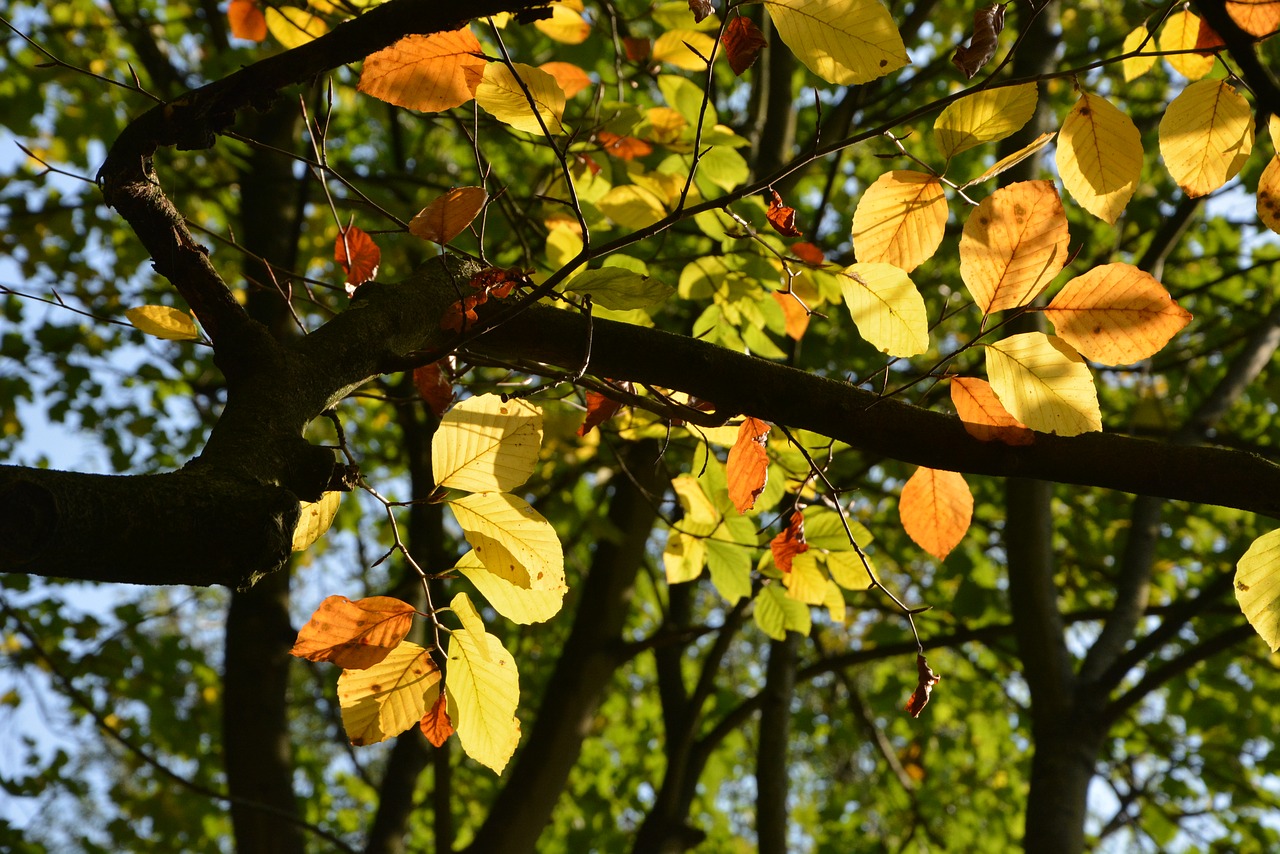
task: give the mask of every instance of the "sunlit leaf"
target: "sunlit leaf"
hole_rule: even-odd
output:
[[[1056,188],[1051,181],[1028,181],[1005,186],[982,201],[969,215],[964,227],[959,247],[961,277],[979,309],[985,314],[1027,305],[1046,287],[1064,266],[1067,258],[1068,236],[1067,220]]]
[[[232,36],[236,38],[257,42],[264,41],[268,33],[266,20],[256,0],[231,0],[228,5],[227,12],[229,28]]]
[[[790,570],[783,575],[783,585],[788,597],[808,605],[822,605],[828,594],[827,584],[828,579],[819,566],[817,555],[806,553],[794,555]]]
[[[1263,224],[1272,231],[1280,234],[1280,155],[1273,157],[1264,170],[1259,180],[1256,197],[1256,207],[1258,215]]]
[[[565,106],[565,93],[552,75],[536,68],[518,63],[514,65],[519,78],[504,64],[495,62],[486,65],[481,83],[475,88],[475,98],[478,105],[496,119],[516,129],[542,135],[544,124],[548,133],[557,134],[565,132],[561,120]]]
[[[745,513],[755,505],[756,500],[765,487],[768,465],[768,457],[765,446],[771,427],[758,419],[747,417],[740,426],[737,440],[730,450],[726,466],[726,476],[730,499],[740,514]]]
[[[446,691],[448,715],[454,726],[464,753],[500,775],[513,754],[520,739],[520,726],[515,714],[519,699],[519,679],[514,659],[495,635],[464,629],[451,631],[447,645],[448,671]],[[478,623],[479,618],[465,593],[459,593],[449,605],[455,613],[469,612]]]
[[[265,11],[264,15],[267,27],[271,35],[286,49],[292,49],[306,44],[328,32],[328,26],[324,19],[304,9],[290,6],[269,6]]]
[[[462,495],[448,504],[478,558],[488,571],[520,587],[539,590],[563,591],[566,586],[563,565],[563,551],[554,528],[523,499],[507,493]]]
[[[125,310],[125,316],[131,324],[145,334],[166,340],[200,340],[200,334],[192,317],[187,313],[172,307],[159,305],[148,305]]]
[[[1122,50],[1125,54],[1137,51],[1141,48],[1145,52],[1155,51],[1156,47],[1156,40],[1149,38],[1149,32],[1145,24],[1140,24],[1127,35],[1122,46]],[[1156,56],[1137,56],[1122,61],[1122,70],[1125,82],[1129,82],[1143,75],[1153,67],[1156,61]]]
[[[1254,541],[1237,564],[1234,587],[1239,605],[1249,622],[1270,648],[1273,653],[1280,650],[1280,529],[1265,534]]]
[[[951,381],[951,399],[966,431],[980,441],[1000,441],[1010,445],[1027,445],[1034,442],[1034,433],[1010,414],[1000,401],[987,381],[976,378],[953,377]]]
[[[346,288],[349,295],[354,293],[359,286],[376,278],[381,259],[381,251],[372,238],[360,228],[352,226],[341,230],[335,241],[334,258],[346,275]]]
[[[751,19],[741,15],[736,15],[731,18],[726,26],[721,40],[724,47],[729,64],[735,75],[739,76],[756,62],[760,52],[766,46],[766,41],[759,29]]]
[[[792,514],[787,526],[770,541],[770,548],[775,564],[785,573],[791,570],[792,561],[795,556],[808,551],[809,547],[804,534],[804,519],[803,512],[797,508]]]
[[[419,722],[427,711],[429,699],[434,701],[434,690],[442,676],[428,649],[402,640],[382,661],[366,669],[344,671],[338,679],[337,690],[344,728],[351,744],[358,746],[378,743],[403,732]]]
[[[765,5],[782,40],[803,63],[821,79],[837,85],[864,83],[880,78],[908,64],[909,60],[898,29],[888,10],[877,0],[767,0]]]
[[[523,484],[533,472],[542,439],[542,415],[539,409],[526,401],[514,399],[504,401],[500,395],[488,394],[469,398],[457,404],[443,418],[432,443],[432,470],[440,486],[472,492],[499,492],[511,490]]]
[[[408,227],[410,233],[422,239],[443,245],[451,241],[466,229],[483,208],[488,198],[486,191],[480,187],[459,187],[451,190],[434,200],[410,220]]]
[[[436,700],[431,703],[426,713],[420,721],[420,727],[423,734],[434,747],[440,748],[455,732],[447,711],[447,693],[441,690],[437,692]]]
[[[310,661],[329,662],[346,669],[357,670],[366,669],[384,660],[408,634],[416,611],[412,605],[391,597],[377,596],[353,601],[343,596],[334,595],[326,598],[314,612],[299,632],[290,654]]]
[[[364,60],[358,86],[358,90],[388,103],[425,112],[438,112],[459,106],[471,100],[483,76],[486,64],[481,44],[468,28],[428,35],[410,35],[392,45],[369,56]]]
[[[772,192],[766,215],[767,220],[774,229],[780,234],[791,237],[801,236],[801,232],[795,227],[796,212],[794,208],[785,205],[780,195],[776,192]]]
[[[603,267],[598,269],[584,271],[571,279],[564,288],[570,292],[582,295],[590,295],[595,303],[604,308],[612,310],[627,310],[657,305],[675,295],[675,289],[659,280],[617,267]]]
[[[1037,332],[1016,334],[987,347],[987,366],[990,382],[1000,401],[1014,417],[1035,431],[1067,436],[1102,430],[1101,415],[1092,376],[1082,357],[1060,339]]]
[[[676,584],[691,581],[699,577],[706,563],[707,551],[704,539],[682,532],[673,530],[669,534],[662,556],[666,577],[668,584]]]
[[[646,156],[652,153],[653,149],[652,145],[634,137],[622,136],[606,131],[601,131],[596,134],[597,140],[601,145],[603,151],[610,156],[627,161]]]
[[[985,90],[964,97],[946,107],[934,123],[934,141],[943,157],[949,160],[959,153],[985,143],[997,141],[1013,134],[1023,127],[1034,113],[1038,99],[1038,91],[1035,82]]]
[[[1059,134],[1056,162],[1065,188],[1082,207],[1109,224],[1114,224],[1136,190],[1141,174],[1144,151],[1139,131],[1128,116],[1102,97],[1084,92],[1065,120]]]
[[[1098,266],[1069,281],[1055,297],[1044,312],[1058,335],[1086,358],[1108,365],[1130,364],[1152,356],[1191,320],[1191,314],[1176,303],[1165,288],[1150,274],[1128,264],[1113,263]]]
[[[1226,0],[1225,5],[1227,11],[1240,29],[1253,36],[1260,38],[1273,34],[1280,26],[1280,0]]]
[[[1252,111],[1245,99],[1224,81],[1202,80],[1189,85],[1169,105],[1159,125],[1160,150],[1170,173],[1189,197],[1200,197],[1219,188],[1239,172],[1252,149],[1254,133]]]
[[[596,391],[588,391],[585,396],[587,409],[583,424],[577,430],[577,436],[584,436],[597,426],[613,417],[622,406],[621,402]]]
[[[689,29],[677,29],[664,32],[652,43],[651,58],[656,61],[664,62],[686,71],[699,72],[706,70],[706,59],[710,59],[715,49],[715,40],[711,35]]]
[[[413,372],[413,382],[423,400],[437,417],[442,417],[455,397],[452,383],[445,369],[446,360],[439,360],[428,365],[415,368]]]
[[[652,190],[634,185],[613,186],[596,204],[602,213],[621,226],[632,229],[642,229],[664,218],[668,214],[662,201]]]
[[[843,297],[860,335],[870,344],[883,352],[896,357],[908,357],[925,352],[928,348],[928,323],[923,298],[908,275],[896,266],[879,263],[858,263],[844,269],[840,277]]]
[[[914,718],[919,716],[930,699],[932,687],[940,681],[940,676],[931,670],[924,655],[918,653],[917,660],[918,677],[917,686],[903,708]]]
[[[549,61],[538,66],[539,69],[551,75],[564,92],[566,98],[571,98],[580,92],[593,86],[594,84],[587,72],[578,66],[571,63],[560,61]]]
[[[583,4],[574,0],[567,2],[562,1],[550,5],[551,17],[534,21],[534,26],[541,32],[553,40],[565,44],[575,45],[583,43],[590,37],[591,25],[582,15]]]
[[[1201,29],[1201,18],[1188,10],[1183,9],[1170,15],[1160,29],[1158,37],[1159,47],[1162,52],[1187,51],[1197,48]],[[1210,72],[1215,62],[1215,57],[1189,53],[1174,53],[1163,57],[1174,69],[1190,80],[1197,80]]]
[[[883,174],[864,192],[855,210],[852,222],[852,239],[857,260],[865,263],[880,262],[894,265],[909,273],[934,254],[942,240],[948,215],[948,209],[941,181],[931,174],[897,169]]]
[[[956,472],[919,467],[903,487],[899,502],[899,513],[903,528],[910,538],[926,552],[941,561],[959,544],[971,523],[973,509],[973,496],[962,475]]]
[[[494,610],[504,618],[523,625],[545,622],[560,612],[567,589],[563,587],[556,589],[536,589],[514,583],[501,575],[488,570],[472,549],[458,560],[453,568],[469,580]]]
[[[784,640],[788,630],[807,636],[811,629],[811,618],[808,606],[801,602],[788,596],[783,588],[775,583],[762,589],[754,604],[753,617],[756,624],[764,634],[778,641]]]
[[[1000,159],[980,175],[963,185],[961,189],[966,189],[996,177],[1041,150],[1055,137],[1057,132],[1053,131],[1042,134],[1022,148]]]
[[[341,498],[341,493],[337,491],[328,491],[316,502],[301,502],[299,518],[294,530],[292,542],[292,551],[304,551],[328,531],[337,512]]]

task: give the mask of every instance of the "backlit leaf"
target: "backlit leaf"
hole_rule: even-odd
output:
[[[303,551],[325,534],[331,525],[340,504],[341,493],[337,491],[328,491],[316,502],[300,502],[300,515],[294,530],[292,541],[292,551]]]
[[[281,7],[271,6],[265,10],[264,17],[270,34],[286,49],[292,49],[304,45],[328,32],[328,26],[324,19],[302,8],[286,6]]]
[[[791,568],[783,575],[783,584],[788,597],[808,605],[820,605],[824,603],[828,593],[827,583],[828,579],[819,566],[816,554],[803,553],[795,555],[791,563]]]
[[[797,300],[793,294],[786,294],[779,292],[774,292],[771,296],[782,309],[785,320],[785,333],[792,339],[798,341],[802,338],[809,324],[810,314]]]
[[[1149,32],[1145,24],[1140,24],[1127,35],[1122,46],[1122,52],[1127,53],[1138,51],[1140,47],[1145,52],[1155,51],[1156,47],[1156,40],[1149,38]],[[1124,80],[1129,82],[1143,75],[1153,67],[1156,61],[1156,56],[1137,56],[1122,61],[1122,69]]]
[[[885,353],[897,357],[907,357],[924,353],[928,348],[928,323],[923,299],[908,275],[898,267],[881,263],[858,263],[844,269],[840,276],[842,295],[860,334],[868,343]]]
[[[780,195],[776,192],[771,191],[771,196],[766,214],[766,218],[775,231],[784,236],[794,237],[801,236],[801,232],[795,227],[796,212],[794,208],[785,205]]]
[[[758,27],[748,17],[736,15],[729,20],[721,39],[729,64],[735,75],[739,76],[756,61],[766,42]]]
[[[961,189],[965,189],[984,182],[1001,174],[1041,150],[1056,136],[1056,132],[1046,132],[1019,150],[1010,154],[999,160],[977,177],[964,184]]]
[[[1169,15],[1159,33],[1158,40],[1160,50],[1165,52],[1191,50],[1197,48],[1201,29],[1201,18],[1188,10],[1184,9]],[[1210,72],[1215,62],[1215,57],[1189,53],[1177,53],[1163,57],[1174,69],[1190,80],[1197,80]]]
[[[971,523],[973,507],[973,496],[962,475],[956,472],[919,467],[903,487],[899,503],[899,512],[904,530],[913,541],[929,554],[941,561],[959,544]]]
[[[787,631],[794,631],[807,636],[811,629],[811,618],[808,606],[801,602],[788,596],[783,588],[775,583],[763,588],[754,603],[753,616],[755,622],[762,632],[775,640],[784,640]]]
[[[1067,220],[1056,188],[1051,181],[1029,181],[1007,185],[986,198],[971,212],[963,230],[959,248],[961,277],[977,305],[985,314],[1027,305],[1044,289],[1065,265],[1068,245]]]
[[[1280,649],[1280,530],[1267,533],[1255,540],[1237,564],[1234,587],[1239,605],[1249,622],[1270,648],[1273,653]]]
[[[471,549],[458,561],[453,568],[469,580],[494,610],[504,618],[523,625],[544,622],[560,612],[568,588],[550,589],[536,589],[516,584],[499,574],[489,571]]]
[[[1280,0],[1226,0],[1225,5],[1230,16],[1244,32],[1259,38],[1273,34],[1280,26]]]
[[[1108,365],[1130,364],[1152,356],[1191,320],[1191,314],[1173,301],[1167,290],[1150,274],[1128,264],[1113,263],[1098,266],[1069,281],[1055,297],[1044,312],[1058,335],[1088,359]]]
[[[1034,442],[1034,433],[1010,414],[1000,401],[987,381],[976,378],[953,377],[951,381],[951,399],[966,431],[975,438],[984,441],[998,440],[1010,445],[1027,445]]]
[[[486,65],[481,83],[475,88],[475,98],[478,105],[496,119],[516,129],[542,135],[544,124],[548,133],[557,134],[565,132],[561,120],[565,106],[565,93],[552,75],[536,68],[518,63],[514,64],[519,78],[503,63],[494,62]],[[522,80],[529,93],[520,85]]]
[[[877,0],[768,0],[765,4],[782,40],[803,63],[821,79],[839,85],[863,83],[880,78],[908,64],[909,60],[898,29],[887,9]]]
[[[656,61],[664,62],[686,71],[699,72],[706,70],[706,59],[711,58],[715,47],[715,39],[711,35],[689,29],[667,30],[654,41],[651,52],[651,58]]]
[[[952,63],[965,74],[967,78],[972,79],[982,67],[994,57],[998,44],[998,40],[1005,23],[1005,5],[1001,3],[995,3],[974,10],[973,32],[969,45],[957,47],[951,59]]]
[[[583,424],[578,429],[576,435],[584,436],[597,426],[613,417],[622,406],[621,402],[596,391],[588,391],[585,396],[587,409]]]
[[[423,734],[434,747],[439,748],[453,735],[455,731],[449,718],[447,710],[447,696],[444,690],[437,692],[437,697],[421,720],[420,725]]]
[[[624,185],[611,188],[597,203],[597,207],[614,222],[624,227],[637,230],[648,226],[665,217],[667,213],[662,201],[652,190],[634,185]]]
[[[371,237],[359,227],[351,226],[341,230],[335,241],[334,252],[334,259],[341,267],[346,275],[345,285],[348,295],[353,294],[359,286],[375,278],[379,269],[381,257],[380,249]]]
[[[715,538],[703,540],[705,546],[707,570],[711,581],[716,590],[731,606],[752,595],[752,550],[734,542],[728,542]],[[754,525],[748,520],[738,516],[736,522],[745,522],[754,535]]]
[[[1082,357],[1060,339],[1037,332],[1016,334],[987,347],[987,368],[991,385],[1003,405],[1014,417],[1035,431],[1067,436],[1102,430],[1101,415],[1091,374]]]
[[[726,466],[726,476],[730,500],[741,515],[753,507],[767,480],[768,458],[765,448],[766,438],[771,428],[767,423],[748,416],[739,428],[737,441],[730,450]]]
[[[263,41],[266,37],[268,32],[266,20],[256,0],[232,0],[228,5],[227,13],[229,27],[232,37],[257,42]]]
[[[1265,226],[1274,232],[1280,233],[1280,155],[1272,158],[1264,170],[1259,181],[1256,197],[1256,207],[1260,219]]]
[[[773,538],[770,542],[770,548],[775,564],[785,573],[791,570],[792,561],[795,556],[808,551],[809,547],[805,539],[803,511],[797,509],[792,514],[786,528]]]
[[[446,692],[448,715],[456,730],[463,752],[500,775],[514,753],[520,738],[520,726],[515,714],[519,699],[519,679],[514,659],[495,635],[459,628],[450,633],[447,646],[448,672]],[[450,606],[455,613],[467,611],[474,615],[474,609],[465,593],[459,593],[452,601]]]
[[[1109,224],[1114,223],[1134,193],[1140,179],[1144,152],[1139,131],[1127,115],[1100,96],[1083,93],[1068,115],[1060,131],[1056,161],[1065,188],[1082,207]]]
[[[884,173],[865,191],[859,201],[852,220],[852,237],[856,259],[863,263],[880,262],[894,265],[909,273],[934,254],[942,240],[948,215],[948,208],[940,180],[930,174],[905,170]]]
[[[673,530],[669,534],[662,556],[668,585],[691,581],[699,577],[706,563],[707,551],[704,539]]]
[[[571,63],[560,61],[549,61],[538,66],[539,69],[551,75],[564,92],[566,98],[571,98],[580,92],[593,86],[593,82],[587,72],[578,66]]]
[[[314,612],[299,632],[290,654],[314,662],[331,662],[345,669],[360,670],[368,668],[384,660],[409,633],[415,611],[414,606],[393,597],[378,596],[352,601],[346,597],[334,595],[326,598]]]
[[[604,152],[610,156],[627,161],[652,154],[653,147],[648,143],[636,138],[627,136],[620,136],[607,131],[599,131],[596,136],[597,140],[601,145]]]
[[[480,187],[459,187],[451,190],[434,200],[410,220],[408,227],[410,233],[422,239],[443,245],[450,242],[467,228],[483,208],[488,198],[486,191]]]
[[[358,90],[388,103],[425,112],[438,112],[459,106],[471,100],[483,76],[486,64],[480,43],[468,28],[428,35],[409,35],[389,47],[373,53],[364,60],[358,86]]]
[[[589,294],[594,302],[604,308],[612,310],[626,310],[649,307],[663,302],[675,294],[675,289],[659,280],[617,267],[603,267],[598,269],[584,271],[571,279],[565,287],[568,291],[583,295]]]
[[[125,310],[125,316],[131,324],[145,334],[166,340],[200,340],[200,335],[195,323],[189,314],[172,307],[159,305],[148,305]]]
[[[1189,85],[1170,103],[1159,126],[1160,151],[1171,174],[1189,197],[1203,196],[1219,188],[1239,172],[1252,149],[1254,133],[1252,111],[1245,99],[1224,81],[1202,80]]]
[[[451,381],[445,369],[445,360],[439,360],[430,364],[415,368],[413,372],[413,382],[423,400],[437,417],[443,416],[454,399],[455,395]]]
[[[590,37],[591,25],[582,15],[583,6],[581,2],[562,2],[555,3],[550,6],[551,14],[549,18],[544,18],[533,22],[536,28],[553,40],[561,43],[574,45],[583,43]]]
[[[1026,83],[1021,85],[984,90],[962,98],[946,107],[934,123],[934,141],[940,152],[948,160],[961,152],[985,143],[997,141],[1013,134],[1023,127],[1034,113],[1038,99],[1038,91],[1035,83]]]
[[[930,698],[933,686],[940,681],[940,676],[931,670],[924,655],[918,653],[917,660],[918,678],[917,685],[904,708],[913,718],[919,717]]]
[[[428,649],[402,640],[381,662],[366,669],[344,671],[338,679],[337,690],[344,728],[351,744],[358,746],[378,743],[405,731],[421,720],[428,708],[428,699],[433,700],[441,674]]]
[[[467,540],[472,546],[476,556],[487,570],[519,587],[563,592],[566,587],[563,565],[563,550],[553,527],[523,499],[507,493],[489,493],[462,496],[448,503]]]
[[[504,401],[499,395],[487,394],[466,399],[458,404],[444,416],[432,443],[432,469],[440,486],[472,492],[499,492],[511,490],[523,484],[533,472],[542,439],[542,415],[539,409],[526,401],[515,399]]]
[[[680,529],[694,536],[701,537],[709,535],[720,525],[721,517],[714,503],[706,494],[698,478],[688,474],[682,474],[672,479],[672,487],[681,506],[682,516],[679,525]]]

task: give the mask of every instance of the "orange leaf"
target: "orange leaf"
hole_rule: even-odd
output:
[[[771,428],[764,422],[748,416],[741,425],[736,442],[729,452],[726,470],[726,476],[729,496],[740,514],[750,510],[766,485],[768,460],[765,448],[766,438]]]
[[[941,679],[940,675],[934,673],[930,668],[923,654],[918,654],[917,659],[918,680],[917,686],[907,702],[904,709],[914,718],[918,717],[930,699],[932,688]]]
[[[1088,359],[1109,365],[1131,364],[1154,355],[1191,320],[1192,315],[1176,303],[1159,281],[1149,274],[1128,264],[1114,263],[1096,267],[1068,282],[1043,312],[1053,325],[1057,334]]]
[[[420,721],[420,728],[428,740],[434,747],[439,748],[453,735],[455,731],[447,710],[446,690],[442,687],[436,700]]]
[[[334,259],[342,268],[346,276],[346,290],[350,296],[359,286],[375,278],[380,264],[380,249],[370,236],[358,227],[351,226],[341,230],[335,242]]]
[[[973,35],[969,45],[957,47],[951,59],[952,63],[965,74],[971,80],[983,66],[993,58],[998,46],[998,38],[1004,26],[1005,20],[1005,5],[997,3],[974,10],[974,20]]]
[[[1000,401],[987,381],[982,379],[956,377],[951,380],[951,398],[965,429],[970,435],[981,441],[997,440],[1013,446],[1032,444],[1035,440],[1033,432],[1010,414]]]
[[[468,28],[455,31],[423,35],[410,35],[391,46],[368,56],[364,62],[358,86],[360,91],[391,104],[426,112],[438,112],[462,105],[472,98],[482,77],[486,63],[481,45]]]
[[[986,314],[1027,305],[1044,289],[1066,264],[1069,226],[1055,185],[1049,181],[1026,181],[1005,186],[985,199],[970,214],[965,224],[960,243],[960,275],[979,308]]]
[[[488,198],[486,191],[479,187],[462,187],[453,189],[433,201],[409,221],[409,233],[423,239],[443,245],[451,241],[466,229],[483,208]]]
[[[403,601],[390,597],[376,596],[354,601],[335,595],[325,599],[300,631],[290,654],[315,662],[329,661],[347,670],[363,670],[378,664],[404,639],[410,629],[415,609]]]
[[[748,68],[755,63],[761,50],[766,46],[766,41],[757,26],[748,18],[738,15],[730,20],[721,38],[731,68],[736,76],[740,76]]]
[[[809,323],[810,315],[796,298],[790,293],[773,292],[772,296],[782,309],[784,316],[786,334],[794,340],[799,341],[803,336]]]
[[[1226,0],[1226,10],[1242,31],[1260,38],[1274,33],[1280,25],[1280,0]]]
[[[559,61],[549,61],[538,66],[539,69],[551,74],[565,94],[565,98],[570,98],[593,85],[591,78],[582,68],[571,63]]]
[[[915,543],[938,560],[943,560],[962,539],[971,522],[973,506],[973,497],[963,477],[959,473],[919,467],[903,487],[899,503],[899,511],[904,530]]]
[[[586,397],[587,412],[583,423],[577,430],[577,436],[584,436],[597,426],[613,417],[622,406],[622,403],[596,391],[587,391]],[[632,391],[632,383],[625,382],[620,385],[628,392]]]
[[[629,161],[652,153],[653,149],[649,143],[632,137],[622,136],[606,131],[601,131],[595,134],[605,153],[625,161]]]
[[[250,41],[259,42],[265,40],[268,32],[265,18],[258,6],[257,0],[231,0],[227,8],[228,21],[232,37]]]
[[[782,199],[776,191],[771,191],[772,195],[766,215],[771,226],[779,233],[785,236],[796,237],[802,234],[795,226],[796,211],[792,208],[784,205]]]
[[[1195,48],[1200,52],[1207,55],[1225,47],[1225,43],[1219,35],[1205,20],[1200,19]]]
[[[941,181],[933,175],[909,170],[894,170],[881,175],[862,195],[855,210],[852,223],[852,233],[856,260],[865,263],[889,263],[909,273],[934,254],[943,238],[949,212]]]
[[[420,395],[434,414],[438,417],[442,416],[455,396],[451,382],[445,368],[445,360],[439,360],[430,364],[416,368],[413,372],[413,381]]]
[[[798,509],[793,512],[786,528],[770,541],[770,548],[776,565],[784,572],[789,573],[792,569],[792,563],[794,556],[805,552],[810,548],[805,539],[803,513]]]
[[[797,242],[790,247],[791,253],[797,258],[807,264],[814,266],[821,266],[826,263],[825,257],[821,249],[812,243],[806,242]]]

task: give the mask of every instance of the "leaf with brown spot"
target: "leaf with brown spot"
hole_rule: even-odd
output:
[[[420,727],[424,735],[434,747],[439,748],[453,735],[455,731],[447,710],[447,703],[446,688],[442,686],[435,701],[420,722]]]
[[[345,287],[349,296],[353,294],[359,286],[375,278],[379,268],[381,255],[379,247],[369,235],[359,228],[353,225],[341,230],[335,241],[334,259],[342,268],[346,276]]]
[[[329,661],[347,670],[363,670],[379,663],[404,639],[410,629],[415,609],[411,605],[395,598],[378,596],[352,601],[346,597],[334,595],[325,599],[300,631],[290,654],[307,660],[319,662]]]
[[[939,682],[941,677],[931,670],[924,655],[918,653],[917,658],[918,681],[916,688],[905,705],[905,709],[914,718],[918,718],[930,699],[933,686]]]
[[[767,477],[768,459],[765,445],[770,428],[768,424],[758,419],[747,417],[740,426],[737,440],[729,453],[726,468],[726,476],[729,496],[740,514],[744,514],[753,507],[758,497],[765,487]]]
[[[805,539],[803,512],[797,509],[792,514],[786,528],[770,541],[770,548],[775,564],[785,573],[791,572],[793,559],[797,555],[808,551],[809,546]]]
[[[739,76],[756,62],[761,51],[766,45],[766,41],[761,32],[754,22],[739,14],[730,20],[721,38],[729,64],[735,75]]]
[[[448,359],[444,359],[416,368],[413,372],[413,382],[424,401],[437,417],[443,416],[455,397],[451,380],[446,370]]]
[[[971,80],[983,66],[993,58],[997,49],[999,36],[1003,29],[1005,21],[1005,6],[1001,4],[992,4],[975,10],[974,17],[973,35],[968,46],[958,46],[950,61]]]
[[[436,199],[411,219],[408,228],[410,233],[425,240],[442,245],[447,244],[466,229],[483,208],[488,198],[486,190],[479,187],[461,187],[453,189]]]
[[[785,205],[777,191],[770,191],[772,195],[766,215],[771,226],[779,233],[785,236],[794,237],[803,235],[795,226],[796,210]]]

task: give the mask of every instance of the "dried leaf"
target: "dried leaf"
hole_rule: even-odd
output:
[[[934,673],[929,667],[924,654],[918,654],[917,658],[918,680],[916,688],[905,705],[905,709],[914,718],[918,718],[931,697],[932,687],[940,681],[940,675]]]
[[[792,514],[786,528],[770,541],[770,548],[775,564],[785,573],[791,572],[793,558],[797,555],[808,551],[810,545],[805,541],[803,512],[797,509]]]
[[[335,241],[334,258],[346,275],[345,287],[349,296],[353,294],[359,286],[375,278],[379,268],[381,255],[379,247],[367,233],[354,225],[341,230],[339,235]]]
[[[688,0],[688,5],[694,16],[697,23],[700,23],[715,12],[714,6],[711,0]]]
[[[772,197],[770,201],[766,215],[771,226],[779,233],[785,236],[795,237],[803,235],[795,226],[796,209],[784,205],[780,195],[775,191],[771,191]]]
[[[622,40],[627,60],[634,62],[640,62],[648,58],[651,52],[652,44],[650,39],[643,37],[626,37]]]
[[[423,400],[437,417],[442,417],[456,396],[447,369],[449,359],[443,359],[417,368],[413,372],[413,382]]]
[[[415,611],[412,605],[391,597],[378,596],[352,601],[346,597],[334,595],[326,598],[299,632],[290,654],[310,661],[331,662],[347,670],[364,670],[381,662],[399,645],[410,629]]]
[[[957,47],[951,59],[952,63],[971,80],[981,68],[994,57],[998,44],[998,39],[1005,22],[1005,6],[1001,4],[993,4],[975,10],[973,32],[969,45]]]
[[[435,701],[420,722],[420,727],[424,735],[434,747],[440,748],[455,732],[447,710],[447,697],[443,686]]]
[[[577,436],[584,436],[597,426],[615,415],[622,406],[622,403],[596,391],[587,391],[586,397],[587,412],[583,423],[577,430]],[[628,382],[620,384],[628,392],[632,391],[632,384]]]
[[[726,468],[726,476],[729,496],[740,514],[744,514],[753,507],[757,498],[764,489],[767,478],[768,459],[765,448],[766,438],[771,428],[764,422],[748,416],[740,427],[737,440],[729,453]]]
[[[465,230],[480,212],[488,198],[486,190],[479,187],[461,187],[453,189],[435,200],[413,217],[409,224],[410,234],[441,245],[447,244]]]
[[[749,18],[739,15],[730,20],[721,38],[729,64],[735,75],[739,76],[757,60],[760,52],[766,45],[766,40],[757,26]]]

